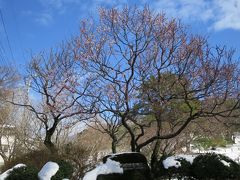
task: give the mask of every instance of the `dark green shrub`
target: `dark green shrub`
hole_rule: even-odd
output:
[[[220,159],[225,161],[225,162],[229,164],[229,166],[226,166],[226,167],[228,171],[228,178],[236,179],[240,179],[240,165],[231,159],[223,155],[221,155],[219,154]]]
[[[191,163],[186,160],[182,158],[179,158],[175,160],[177,161],[182,165],[179,167],[168,167],[170,168],[166,169],[166,173],[168,177],[175,178],[181,178],[186,176],[190,176],[191,173],[190,172]]]
[[[156,169],[154,171],[154,176],[159,178],[159,177],[167,179],[166,178],[172,179],[170,178],[180,178],[180,179],[184,177],[191,177],[191,163],[186,160],[183,158],[177,158],[176,161],[177,161],[182,165],[179,167],[170,167],[167,169],[166,170],[163,164],[163,162],[166,158],[167,160],[167,156],[162,156],[158,163],[158,165]]]
[[[194,178],[201,179],[238,179],[240,178],[239,174],[239,166],[237,163],[225,156],[212,153],[207,153],[209,154],[201,155],[197,156],[194,160],[191,168],[192,174]],[[222,161],[224,161],[229,164],[229,166],[225,165],[224,165]]]
[[[56,162],[59,166],[59,170],[57,172],[51,179],[54,180],[59,180],[64,178],[68,178],[70,179],[72,177],[73,169],[72,165],[69,163],[63,160],[58,161]]]
[[[38,180],[38,170],[36,168],[32,167],[22,167],[18,168],[15,168],[6,179],[7,180]]]
[[[240,165],[229,158],[223,155],[216,154],[212,153],[207,153],[209,154],[198,155],[194,160],[192,164],[184,159],[185,158],[181,158],[175,159],[182,165],[179,167],[170,167],[166,170],[163,165],[163,160],[164,160],[168,157],[166,156],[163,157],[159,160],[157,168],[153,172],[155,178],[158,179],[170,179],[174,178],[181,179],[232,179],[240,179]]]
[[[183,158],[178,158],[177,161],[179,161],[181,164],[181,166],[177,168],[175,167],[173,167],[173,174],[176,174],[176,177],[181,178],[186,176],[189,177],[191,176],[191,163]],[[171,171],[171,169],[168,170]]]

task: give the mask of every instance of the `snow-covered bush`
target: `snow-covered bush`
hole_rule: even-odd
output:
[[[29,167],[25,166],[23,167],[15,168],[10,172],[8,176],[5,180],[38,180],[38,175],[37,177],[38,170],[36,168],[32,167]]]
[[[197,156],[194,160],[191,169],[193,177],[199,179],[231,179],[229,178],[236,179],[240,179],[240,167],[237,163],[225,156],[213,153],[208,153],[206,154]]]
[[[0,176],[0,180],[3,180],[7,178],[13,170],[17,168],[23,167],[27,166],[24,164],[18,164],[16,165],[2,173]]]
[[[20,163],[24,163],[27,167],[33,167],[40,171],[41,169],[47,162],[51,161],[55,162],[59,165],[59,169],[57,173],[53,178],[52,176],[52,180],[59,179],[67,178],[71,178],[73,171],[73,167],[71,163],[68,162],[71,161],[67,159],[68,157],[64,155],[60,154],[52,154],[48,151],[43,149],[44,150],[34,150],[20,156],[18,156],[10,162],[4,166],[2,170],[4,171],[11,168],[16,164]]]
[[[21,163],[27,164],[25,165],[27,166],[31,166],[35,167],[40,170],[44,164],[48,162],[49,161],[56,161],[56,160],[58,157],[53,156],[50,152],[44,149],[40,149],[42,150],[32,150],[24,154],[17,155],[13,160],[5,164],[2,170],[4,171],[11,168],[15,165]]]
[[[198,179],[240,179],[240,165],[229,158],[225,156],[218,154],[210,153],[205,154],[197,155],[177,155],[168,157],[164,156],[159,160],[158,165],[153,171],[156,178],[170,179],[174,178],[181,179],[185,177],[189,178]]]
[[[190,155],[180,155],[176,156],[172,156],[168,157],[166,156],[162,156],[158,163],[158,166],[156,167],[157,168],[151,171],[154,172],[154,176],[157,177],[170,178],[168,179],[174,178],[178,178],[189,177],[191,176],[191,172],[190,168],[194,158],[194,156]]]
[[[68,178],[71,179],[72,171],[73,173],[73,168],[70,164],[65,161],[59,161],[58,163],[52,162],[50,161],[45,164],[40,171],[35,167],[33,166],[27,166],[24,164],[19,164],[15,166],[1,174],[0,175],[0,180],[60,180]]]

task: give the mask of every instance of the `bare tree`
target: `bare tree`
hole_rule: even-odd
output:
[[[38,120],[44,124],[45,134],[44,143],[49,150],[54,154],[57,150],[52,140],[53,135],[56,131],[59,124],[61,121],[66,126],[73,123],[88,119],[93,108],[93,104],[90,98],[91,93],[88,91],[92,88],[91,81],[92,83],[92,78],[88,76],[86,72],[82,70],[79,70],[79,64],[75,63],[73,59],[73,55],[70,51],[70,46],[66,45],[55,52],[53,50],[48,53],[42,53],[32,58],[28,68],[28,77],[32,83],[29,83],[30,91],[35,98],[37,102],[29,104],[23,104],[13,101],[13,104],[24,107],[33,112]]]
[[[13,107],[10,106],[10,104],[5,103],[1,105],[0,112],[0,155],[2,158],[4,163],[6,163],[10,161],[14,156],[16,152],[17,141],[16,136],[16,131],[17,133],[16,127],[14,121],[14,114]]]
[[[0,155],[5,163],[11,160],[14,156],[16,152],[16,137],[15,139],[16,133],[15,120],[14,116],[17,114],[15,109],[9,104],[7,102],[7,98],[9,98],[14,90],[15,86],[17,83],[19,79],[19,77],[17,73],[14,69],[13,67],[5,65],[0,65]]]
[[[103,113],[99,113],[97,117],[96,115],[91,121],[87,122],[87,125],[96,130],[104,134],[107,134],[111,139],[111,145],[112,153],[116,153],[117,151],[117,146],[121,140],[125,137],[127,133],[125,129],[122,125],[119,117],[113,114],[108,112],[107,113],[101,112]]]
[[[204,117],[213,117],[230,116],[232,111],[238,107],[238,82],[237,67],[233,60],[233,51],[218,47],[214,48],[209,47],[207,40],[201,36],[190,34],[182,24],[176,19],[167,19],[164,14],[154,14],[147,6],[143,9],[125,7],[120,10],[114,8],[110,9],[100,8],[99,12],[100,18],[99,22],[95,24],[92,20],[82,21],[80,35],[74,40],[75,48],[75,59],[85,64],[86,70],[99,76],[98,82],[96,85],[102,93],[99,97],[98,107],[99,113],[106,112],[112,113],[120,118],[121,123],[127,131],[130,138],[131,151],[139,151],[144,147],[161,139],[170,139],[180,134],[192,121],[196,121]],[[221,107],[225,104],[226,99],[236,99],[236,103],[226,109]],[[155,127],[155,133],[148,137],[146,135],[146,128]],[[168,126],[169,131],[163,131],[162,127]],[[178,106],[184,106],[183,110]],[[107,93],[103,92],[107,89]]]
[[[6,96],[7,98],[9,94],[13,89],[13,88],[16,84],[19,79],[19,77],[17,73],[14,69],[13,67],[9,66],[4,66],[0,65],[0,99],[1,103],[6,100]]]

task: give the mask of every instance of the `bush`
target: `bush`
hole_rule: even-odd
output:
[[[217,147],[226,147],[227,144],[231,144],[233,143],[231,139],[229,139],[222,137],[208,138],[210,137],[201,137],[196,139],[195,139],[193,143],[196,148],[211,149],[209,148],[215,149]]]
[[[21,163],[25,164],[30,167],[34,167],[40,170],[45,163],[49,161],[57,161],[58,157],[55,156],[50,154],[50,152],[46,150],[34,150],[20,156],[15,157],[13,160],[7,163],[2,167],[2,171],[4,171],[11,168],[17,164]]]
[[[212,153],[207,153],[209,154],[201,155],[197,156],[194,160],[191,169],[193,177],[199,179],[239,179],[240,177],[240,172],[239,174],[240,169],[239,165],[237,163],[225,156]],[[223,161],[224,161],[229,165],[224,165]]]
[[[176,161],[177,161],[182,165],[179,167],[170,167],[167,169],[166,170],[163,164],[163,160],[164,160],[168,157],[164,156],[159,160],[157,169],[155,171],[155,177],[170,178],[168,179],[175,178],[182,179],[184,177],[191,177],[191,163],[186,160],[183,158],[177,158]]]
[[[221,157],[219,158],[229,164],[229,166],[226,166],[226,167],[228,171],[228,177],[234,179],[240,179],[240,165],[231,159],[225,156],[219,154],[218,156]]]
[[[84,144],[70,143],[66,145],[65,146],[63,153],[62,152],[64,159],[65,159],[74,167],[73,171],[72,179],[75,179],[82,178],[86,172],[94,168],[95,164],[97,164],[99,155],[100,155],[97,150],[93,149],[93,148],[90,150],[84,147]]]
[[[52,179],[55,180],[57,180],[65,178],[71,178],[73,172],[73,168],[71,164],[62,159],[65,156],[60,156],[56,154],[52,155],[49,151],[45,150],[35,150],[18,157],[17,157],[10,162],[5,165],[4,166],[2,169],[4,171],[11,168],[15,165],[21,163],[25,164],[29,167],[33,167],[37,170],[37,174],[41,169],[48,161],[52,161],[57,163],[59,166],[59,170],[56,174]]]
[[[164,156],[159,160],[157,168],[153,171],[154,175],[155,178],[170,179],[174,178],[181,179],[185,178],[190,179],[240,179],[240,165],[229,158],[223,155],[216,154],[212,153],[207,153],[209,154],[198,155],[194,160],[192,164],[184,159],[180,158],[176,159],[181,165],[180,167],[170,167],[166,170],[163,165],[163,161],[168,157]]]
[[[59,166],[59,170],[57,172],[51,179],[53,180],[57,180],[65,178],[69,178],[70,179],[72,177],[73,169],[72,165],[69,163],[63,160],[59,160],[61,161],[56,162]]]
[[[38,180],[38,170],[36,168],[32,167],[19,167],[21,168],[16,168],[11,171],[10,175],[5,179],[7,180]]]

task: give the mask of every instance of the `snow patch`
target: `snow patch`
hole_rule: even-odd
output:
[[[139,154],[139,152],[120,152],[118,153],[110,154],[111,157],[118,156],[116,155],[129,154]]]
[[[83,178],[83,180],[96,180],[98,175],[103,174],[119,173],[123,173],[123,169],[120,167],[120,163],[115,161],[108,158],[105,164],[101,164],[91,171],[87,173],[86,174]]]
[[[177,159],[176,161],[176,157],[172,156],[170,157],[169,157],[164,160],[163,161],[163,165],[165,169],[168,169],[170,167],[176,167],[177,168],[181,166],[181,164]]]
[[[227,166],[230,167],[230,164],[232,164],[223,160],[220,161],[225,165],[223,166]]]
[[[14,168],[9,169],[0,175],[0,180],[5,180],[13,170],[21,167],[26,167],[26,165],[24,164],[18,164],[13,167]]]
[[[40,180],[51,180],[51,177],[55,175],[59,169],[59,165],[57,163],[53,162],[49,161],[51,162],[47,162],[42,168],[38,174],[38,176]]]
[[[180,158],[182,158],[186,160],[187,161],[192,164],[193,162],[193,161],[197,155],[190,155],[180,154],[175,157]]]

